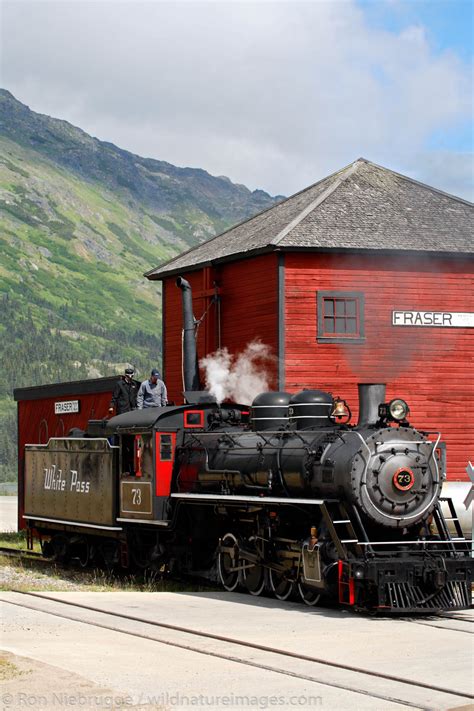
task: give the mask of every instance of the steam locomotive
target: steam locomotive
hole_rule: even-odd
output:
[[[270,593],[282,601],[298,595],[309,606],[326,598],[361,609],[403,613],[462,609],[470,606],[473,562],[470,543],[463,535],[452,501],[440,496],[445,473],[445,448],[440,435],[417,430],[409,424],[409,405],[399,398],[386,402],[384,384],[359,384],[359,418],[355,427],[349,424],[351,412],[345,401],[321,390],[304,390],[298,393],[270,392],[257,394],[250,408],[236,403],[218,403],[199,387],[190,287],[184,279],[177,279],[183,294],[185,404],[133,411],[102,421],[90,421],[86,432],[73,432],[69,437],[49,439],[48,444],[25,446],[25,516],[30,534],[39,535],[45,556],[62,558],[75,557],[83,566],[100,557],[109,565],[138,566],[176,575],[190,575],[218,582],[228,591],[244,588],[253,595]]]

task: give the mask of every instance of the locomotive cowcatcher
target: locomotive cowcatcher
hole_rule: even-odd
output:
[[[186,404],[132,411],[108,420],[90,421],[86,431],[25,446],[25,482],[24,517],[30,536],[39,535],[45,556],[77,559],[86,566],[93,557],[111,565],[136,566],[212,580],[230,591],[243,588],[255,596],[268,591],[282,601],[297,595],[310,606],[325,598],[358,608],[398,613],[464,609],[470,606],[473,563],[470,540],[464,537],[452,500],[441,496],[446,457],[440,434],[418,431],[408,424],[409,407],[401,398],[386,402],[384,384],[359,384],[359,418],[356,426],[349,425],[350,411],[346,401],[319,390],[304,390],[295,394],[272,392],[258,394],[250,407],[234,403],[218,403],[199,387],[190,287],[184,279],[177,279],[183,294],[184,338],[184,372]]]

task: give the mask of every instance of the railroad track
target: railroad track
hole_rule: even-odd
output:
[[[56,564],[63,565],[60,561],[44,558],[42,552],[30,551],[23,549],[15,549],[7,547],[0,547],[0,556],[3,555],[14,558],[22,558],[26,559],[30,558],[45,563]],[[435,626],[436,620],[444,619],[448,619],[474,623],[474,619],[466,616],[461,616],[457,614],[454,618],[450,614],[436,613],[420,620],[412,619],[404,619],[404,621],[414,624],[422,624],[431,626]],[[461,631],[457,628],[443,627],[438,628],[455,631]],[[474,609],[474,603],[472,603],[470,609]],[[355,611],[349,609],[350,613]],[[473,597],[474,595],[474,585],[473,587]]]
[[[474,696],[457,690],[357,666],[327,660],[321,657],[297,653],[292,651],[231,637],[173,624],[148,620],[141,617],[107,610],[41,593],[12,590],[19,598],[15,600],[8,599],[4,602],[69,620],[196,653],[260,669],[386,701],[428,711],[433,708],[413,700],[413,691],[420,690],[445,694],[465,703],[473,700]],[[306,673],[288,668],[294,661],[314,664],[315,671]],[[350,676],[348,682],[328,679],[328,669],[346,673]],[[372,688],[362,689],[365,682],[369,687],[376,682],[384,682],[383,690],[376,691]],[[81,615],[85,611],[97,619],[84,619]],[[43,609],[45,600],[56,609]],[[156,630],[166,631],[167,636],[156,636]],[[395,687],[391,692],[386,691],[391,683]],[[134,623],[133,629],[127,628],[129,622]],[[257,660],[258,654],[263,655],[265,659]],[[357,674],[359,681],[350,678]],[[142,626],[142,631],[138,631],[137,626]],[[279,664],[283,659],[286,665]],[[173,640],[173,634],[179,636]]]
[[[15,558],[33,558],[37,560],[41,560],[45,562],[52,562],[45,558],[44,558],[41,552],[25,550],[26,549],[17,549],[6,547],[0,547],[0,556],[3,556]]]

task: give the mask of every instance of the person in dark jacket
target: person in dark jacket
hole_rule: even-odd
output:
[[[116,383],[109,408],[109,414],[111,414],[115,411],[117,415],[136,409],[137,405],[137,399],[138,387],[137,383],[133,380],[134,370],[133,368],[128,367],[120,380]]]

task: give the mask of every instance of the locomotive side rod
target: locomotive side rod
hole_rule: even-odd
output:
[[[474,699],[474,695],[389,674],[369,670],[338,662],[333,662],[328,660],[242,640],[172,624],[147,620],[143,618],[102,609],[66,600],[43,594],[12,589],[11,592],[27,597],[35,598],[112,617],[187,634],[286,657],[308,662],[398,683],[412,687],[421,688],[470,700]],[[208,656],[212,656],[314,682],[348,690],[356,693],[402,704],[425,711],[431,711],[431,706],[427,707],[422,704],[367,691],[344,684],[330,682],[313,677],[266,665],[226,654],[208,650],[164,639],[158,639],[146,634],[122,629],[110,625],[79,619],[60,613],[37,608],[7,599],[3,601],[20,607],[24,607],[90,625],[181,648]]]

